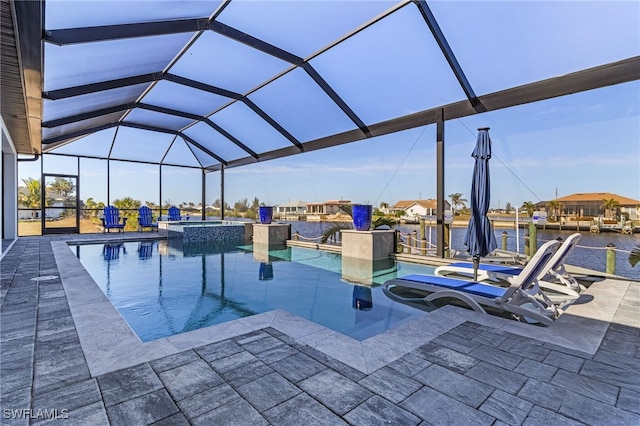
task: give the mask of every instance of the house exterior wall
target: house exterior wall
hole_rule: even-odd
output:
[[[0,197],[1,233],[2,240],[17,238],[17,184],[18,180],[17,167],[17,154],[13,143],[4,122],[0,117],[1,126],[2,156],[0,163],[0,173],[2,189],[2,197]]]

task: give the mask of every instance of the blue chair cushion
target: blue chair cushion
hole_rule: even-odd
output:
[[[400,278],[403,280],[411,281],[433,285],[445,288],[454,289],[459,290],[467,286],[473,282],[456,279],[438,276],[423,275],[415,274],[411,274]]]
[[[459,291],[484,297],[491,298],[502,297],[505,293],[507,289],[499,287],[475,282],[474,282],[438,276],[412,274],[400,278],[400,279],[410,281],[422,283]]]

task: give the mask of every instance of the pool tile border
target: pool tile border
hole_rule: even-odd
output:
[[[142,342],[110,302],[73,253],[66,241],[52,241],[51,245],[60,272],[60,276],[91,376],[95,376],[158,359],[163,357],[265,328],[272,327],[300,343],[314,348],[365,374],[372,373],[466,321],[470,321],[496,329],[558,345],[569,349],[595,353],[630,283],[624,281],[608,280],[592,285],[587,292],[603,302],[594,310],[590,304],[573,306],[549,328],[536,327],[451,306],[441,308],[362,341],[357,340],[285,311],[276,310],[148,342]]]

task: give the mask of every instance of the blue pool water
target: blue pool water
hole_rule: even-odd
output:
[[[357,285],[343,278],[341,270],[342,263],[340,255],[326,252],[294,247],[262,253],[253,253],[252,246],[236,247],[223,247],[196,243],[174,247],[164,240],[151,242],[132,242],[113,245],[79,245],[74,248],[82,264],[141,340],[148,341],[276,309],[282,309],[362,341],[425,312],[389,300],[378,287],[388,279],[412,273],[433,274],[433,267],[391,262],[376,265],[370,275],[372,285]]]

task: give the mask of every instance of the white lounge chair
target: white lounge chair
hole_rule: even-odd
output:
[[[547,294],[554,303],[574,302],[585,289],[565,268],[565,260],[580,239],[581,233],[574,233],[567,238],[550,260],[547,269],[542,271],[537,278],[541,289],[548,292]],[[511,284],[514,277],[522,272],[523,267],[480,263],[478,271],[478,281],[485,281],[498,284],[502,283]],[[458,262],[436,268],[435,274],[441,276],[456,276],[468,279],[473,279],[473,264],[468,262]]]
[[[403,299],[408,302],[415,302],[416,298],[400,296],[393,289],[408,289],[431,293],[421,299],[427,302],[431,302],[445,298],[452,298],[457,299],[478,312],[487,313],[485,307],[509,313],[515,318],[524,322],[538,322],[548,326],[561,314],[557,307],[539,288],[537,278],[541,273],[549,268],[548,264],[560,245],[558,241],[552,240],[543,244],[532,258],[519,274],[512,277],[510,287],[502,287],[489,284],[445,277],[413,274],[399,278],[389,280],[383,284],[383,292],[393,299]]]

